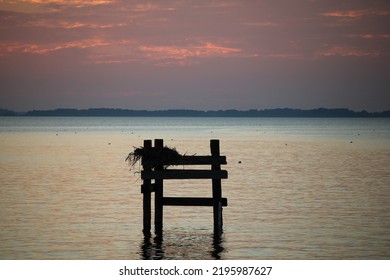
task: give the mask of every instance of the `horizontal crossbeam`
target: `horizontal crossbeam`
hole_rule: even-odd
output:
[[[145,170],[141,171],[141,179],[145,180],[150,179],[224,179],[228,178],[228,172],[225,170],[181,170],[169,169],[171,170],[153,171]]]
[[[164,197],[163,200],[163,205],[172,206],[213,206],[213,198],[193,197]],[[223,206],[227,206],[227,198],[221,198],[222,207]]]
[[[146,166],[169,165],[173,166],[178,165],[222,165],[227,164],[226,160],[226,156],[180,156],[180,157],[173,159],[159,159],[151,158],[149,159],[145,157],[143,160],[143,165]]]
[[[155,188],[156,188],[154,183],[150,183],[152,184],[142,184],[141,187],[141,193],[150,192],[155,192]]]

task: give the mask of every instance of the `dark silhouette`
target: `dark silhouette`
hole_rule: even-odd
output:
[[[238,110],[215,110],[211,111],[178,109],[164,110],[135,110],[123,109],[101,108],[93,108],[89,109],[65,109],[43,110],[34,110],[24,113],[20,113],[4,109],[0,109],[0,116],[60,116],[89,117],[306,117],[327,118],[331,117],[340,118],[390,118],[390,110],[379,112],[370,112],[364,111],[356,112],[345,108],[337,109],[320,108],[307,110],[286,108],[267,109],[259,110],[255,109],[242,111]]]
[[[5,109],[1,109],[0,107],[0,116],[16,116],[17,114],[18,113]]]

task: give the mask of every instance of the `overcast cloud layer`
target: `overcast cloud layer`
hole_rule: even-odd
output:
[[[257,109],[283,107],[300,108],[347,108],[355,110],[382,111],[390,109],[390,1],[362,0],[320,0],[186,1],[70,0],[28,0],[16,1],[0,0],[0,107],[20,111],[36,109],[108,107],[134,109]]]

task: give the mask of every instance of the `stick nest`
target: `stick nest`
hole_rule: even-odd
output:
[[[177,160],[182,156],[176,149],[165,146],[166,147],[158,148],[155,147],[147,149],[143,147],[134,147],[134,151],[128,154],[126,160],[130,166],[130,171],[134,167],[136,163],[143,159],[146,163],[147,162],[153,163],[149,166],[153,169],[157,166],[163,166],[164,169],[168,168],[171,164],[167,164],[167,162],[171,162]]]

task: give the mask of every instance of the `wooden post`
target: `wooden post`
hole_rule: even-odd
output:
[[[151,232],[151,181],[150,179],[146,179],[143,183],[143,232],[145,236],[149,236],[151,235],[150,230]],[[152,148],[152,144],[151,140],[144,140],[144,147],[145,151]],[[145,170],[151,170],[151,167],[149,166],[144,162],[142,162],[143,168]]]
[[[163,222],[163,179],[156,179],[155,182],[155,232],[157,236],[162,236]],[[163,140],[161,139],[155,139],[155,148],[158,149],[163,149]],[[163,164],[156,166],[155,170],[158,171],[163,171]]]
[[[213,210],[214,230],[214,234],[219,236],[222,232],[222,196],[221,183],[221,179],[212,179],[212,183],[213,205]],[[211,155],[216,157],[220,156],[220,153],[219,140],[210,140],[210,143]],[[222,169],[221,168],[220,164],[213,164],[212,167],[212,171],[219,171]]]

